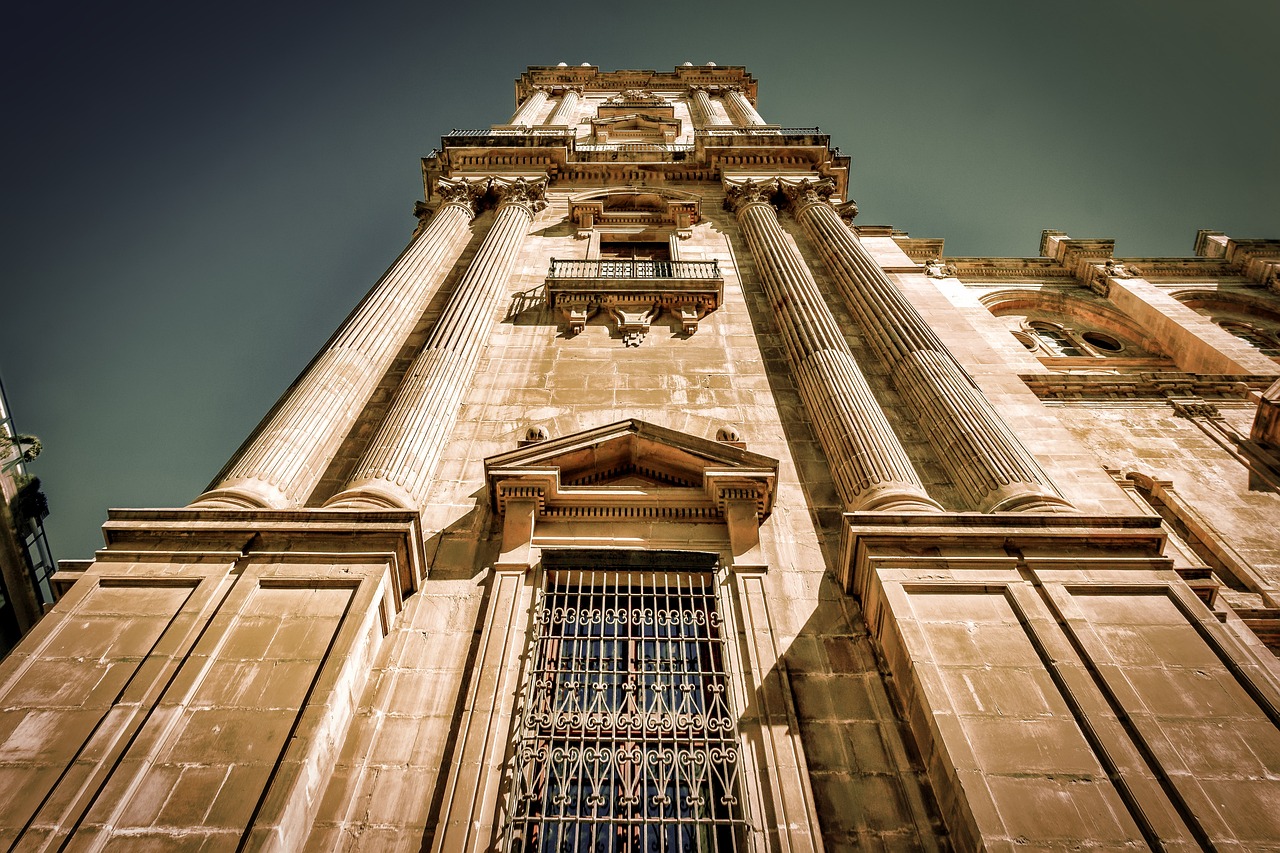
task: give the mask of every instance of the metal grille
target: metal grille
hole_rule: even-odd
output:
[[[743,825],[738,776],[741,759],[725,663],[724,628],[716,599],[714,576],[708,573],[620,572],[550,571],[537,608],[525,704],[515,750],[507,850],[530,853],[696,853],[737,850]]]

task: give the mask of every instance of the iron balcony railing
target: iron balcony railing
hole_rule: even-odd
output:
[[[551,259],[548,278],[553,280],[576,279],[656,279],[717,280],[722,278],[717,261],[699,261],[635,260],[565,260]]]
[[[554,136],[559,137],[572,135],[572,131],[559,127],[540,128],[536,127],[521,127],[517,128],[483,129],[454,129],[445,135],[446,138],[461,137],[508,136]]]

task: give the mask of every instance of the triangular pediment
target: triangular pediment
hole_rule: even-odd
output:
[[[542,511],[555,515],[558,509],[575,507],[609,516],[632,514],[642,509],[662,515],[709,517],[723,509],[724,500],[751,494],[763,517],[771,508],[778,461],[723,442],[695,436],[635,419],[630,419],[561,437],[548,439],[486,459],[486,476],[496,508],[502,511],[508,498],[536,496]]]

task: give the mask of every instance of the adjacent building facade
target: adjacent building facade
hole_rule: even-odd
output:
[[[62,600],[0,668],[0,843],[19,849],[327,849],[466,851],[731,851],[1063,849],[1280,850],[1280,540],[1280,242],[1200,232],[1192,258],[1115,258],[1113,242],[1046,231],[1036,258],[946,258],[942,242],[856,221],[849,163],[817,129],[771,126],[756,109],[756,81],[744,68],[686,65],[664,73],[561,66],[522,73],[510,123],[450,133],[423,162],[425,196],[410,244],[211,484],[186,508],[112,511],[96,559],[61,565]]]

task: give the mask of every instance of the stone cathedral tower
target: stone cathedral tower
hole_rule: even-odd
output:
[[[59,604],[0,667],[0,845],[20,850],[223,849],[612,853],[1032,849],[1280,850],[1280,540],[1280,243],[1200,232],[1193,258],[1114,258],[1113,242],[1046,232],[1037,258],[943,258],[942,242],[855,221],[850,163],[818,129],[772,126],[756,109],[756,81],[744,68],[707,65],[662,72],[533,66],[518,79],[511,123],[451,132],[423,162],[425,196],[410,244],[211,484],[185,509],[112,510],[96,559],[61,566]]]

